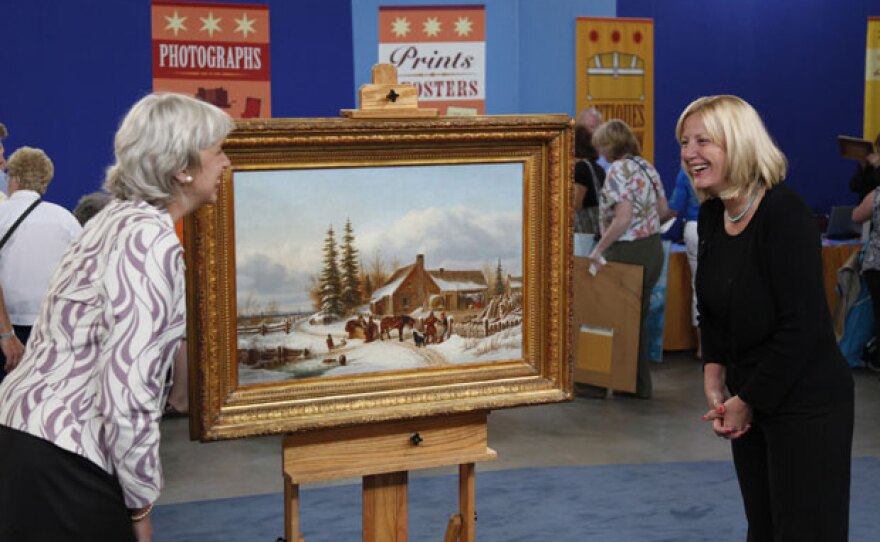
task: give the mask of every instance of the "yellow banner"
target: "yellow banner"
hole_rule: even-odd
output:
[[[576,46],[576,106],[578,111],[591,106],[598,108],[603,114],[603,120],[618,119],[624,120],[632,129],[641,144],[643,157],[654,162],[654,40],[652,19],[606,18],[578,17],[577,21]]]
[[[864,138],[873,141],[880,135],[880,17],[870,17],[868,21],[866,59],[865,88],[864,127]]]

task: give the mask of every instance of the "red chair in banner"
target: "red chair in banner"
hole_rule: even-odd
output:
[[[261,99],[252,97],[247,97],[246,99],[245,108],[241,115],[241,118],[256,118],[260,117]]]

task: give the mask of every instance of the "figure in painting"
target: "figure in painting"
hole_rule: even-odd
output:
[[[437,342],[437,324],[438,320],[432,310],[427,317],[424,322],[424,328],[425,340],[426,344],[432,344]]]

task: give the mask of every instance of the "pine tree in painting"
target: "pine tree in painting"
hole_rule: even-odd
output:
[[[341,316],[343,312],[343,307],[341,299],[341,278],[338,263],[338,250],[332,225],[328,229],[323,249],[323,267],[320,279],[321,285],[321,311],[327,315],[332,315]]]
[[[505,293],[504,281],[500,259],[499,260],[496,269],[495,284],[494,291],[495,295],[501,295]]]
[[[342,240],[340,265],[342,274],[341,283],[341,302],[346,312],[349,312],[357,307],[361,302],[361,296],[359,270],[358,252],[354,245],[355,238],[351,224],[350,219],[347,219]]]

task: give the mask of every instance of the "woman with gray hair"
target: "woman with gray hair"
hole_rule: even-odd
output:
[[[25,146],[18,149],[10,157],[8,162],[10,198],[0,205],[0,284],[3,288],[3,294],[0,298],[0,382],[17,366],[20,361],[49,284],[50,276],[70,244],[80,233],[81,227],[71,213],[61,206],[41,200],[54,176],[54,164],[43,150]]]
[[[162,486],[158,446],[160,421],[175,357],[182,354],[185,334],[185,290],[182,251],[173,223],[205,204],[215,202],[222,173],[230,164],[221,146],[233,124],[229,116],[215,106],[178,94],[149,95],[134,105],[123,120],[114,140],[116,163],[108,169],[105,189],[115,197],[87,226],[65,254],[53,276],[24,356],[18,368],[0,385],[0,540],[126,540],[149,541],[153,535],[149,514]]]

